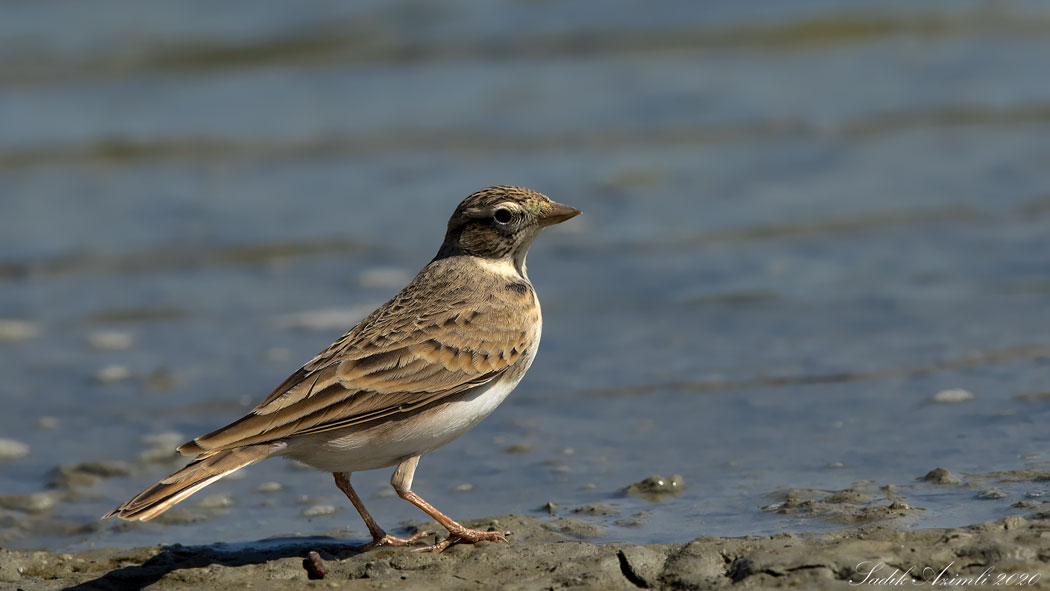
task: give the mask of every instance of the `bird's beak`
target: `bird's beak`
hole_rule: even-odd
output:
[[[563,222],[580,214],[581,211],[573,207],[554,202],[549,209],[540,219],[540,225],[545,227]]]

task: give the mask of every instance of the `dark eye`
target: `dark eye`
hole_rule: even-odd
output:
[[[509,210],[502,208],[495,210],[493,215],[493,219],[500,224],[506,224],[511,221],[513,216]]]

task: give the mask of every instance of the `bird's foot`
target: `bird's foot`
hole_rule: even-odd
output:
[[[400,547],[412,545],[422,538],[437,533],[432,531],[420,531],[406,538],[397,537],[384,532],[380,535],[374,537],[373,541],[360,547],[361,552],[370,550],[380,546],[385,546]]]
[[[415,549],[414,550],[420,552],[440,552],[452,545],[459,543],[468,543],[472,544],[481,541],[502,542],[509,543],[507,537],[513,532],[507,531],[485,531],[462,527],[450,532],[448,537],[441,541],[435,544]]]

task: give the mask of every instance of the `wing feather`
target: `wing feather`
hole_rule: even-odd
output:
[[[179,447],[183,453],[192,454],[220,450],[356,425],[411,411],[497,379],[515,363],[529,346],[529,328],[538,320],[539,309],[516,316],[507,312],[518,303],[471,296],[481,289],[470,282],[423,276],[428,272],[426,268],[408,287],[288,378],[244,418]],[[432,285],[444,281],[447,288],[434,290]]]
[[[296,375],[298,379],[243,418],[210,434],[197,438],[193,443],[202,450],[219,450],[355,425],[416,409],[441,399],[484,384],[499,377],[518,359],[526,347],[525,334],[522,330],[516,339],[505,342],[483,342],[485,351],[454,348],[431,338],[413,344],[351,360],[335,360],[315,371]],[[499,354],[492,355],[486,350],[500,350]]]

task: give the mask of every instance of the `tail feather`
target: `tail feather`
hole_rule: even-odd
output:
[[[267,458],[285,447],[283,443],[267,443],[256,445],[252,445],[202,454],[185,467],[157,483],[102,517],[105,518],[116,516],[124,519],[147,521],[166,511],[176,504],[208,485],[241,468]]]

